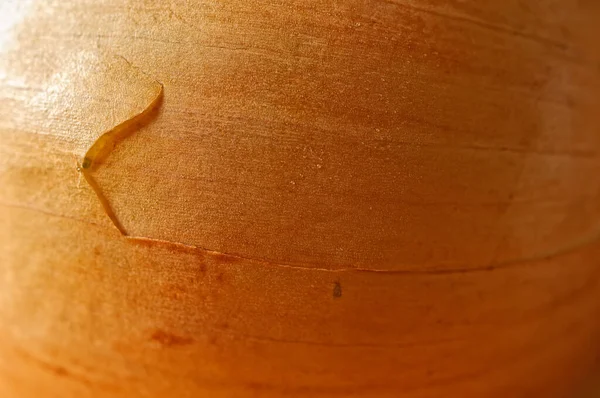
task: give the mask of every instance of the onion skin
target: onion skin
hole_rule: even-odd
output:
[[[169,6],[138,0],[89,2],[33,0],[0,4],[3,26],[0,30],[0,397],[335,397],[573,397],[581,394],[598,364],[600,348],[600,156],[600,56],[594,38],[600,37],[598,6],[569,0],[465,2],[345,0],[169,2]],[[116,126],[127,127],[103,148],[102,162],[82,171],[81,161],[102,135]],[[141,124],[136,116],[153,110]]]

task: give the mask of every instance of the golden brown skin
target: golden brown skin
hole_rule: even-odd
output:
[[[596,42],[599,13],[593,2],[563,0],[543,1],[324,0],[187,2],[34,0],[0,3],[0,299],[0,397],[395,397],[521,397],[570,398],[579,395],[598,361],[600,330],[600,157],[600,59]],[[115,126],[124,126],[95,167],[78,167],[78,161]],[[83,174],[97,186],[79,181]]]

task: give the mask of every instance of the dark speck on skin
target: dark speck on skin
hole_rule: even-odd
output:
[[[159,343],[164,346],[170,347],[175,346],[181,346],[191,344],[193,343],[193,339],[188,337],[178,336],[168,332],[158,329],[150,336],[151,340]]]
[[[340,282],[336,281],[334,285],[333,293],[333,297],[336,298],[340,298],[342,295],[342,290]]]
[[[91,159],[85,157],[82,164],[82,168],[86,169],[90,167],[91,165]]]

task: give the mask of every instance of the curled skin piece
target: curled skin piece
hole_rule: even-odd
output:
[[[162,84],[157,82],[160,86],[159,91],[149,105],[140,112],[109,130],[104,133],[93,143],[84,156],[82,163],[78,165],[78,169],[83,175],[87,182],[94,191],[108,216],[122,235],[128,235],[125,229],[116,216],[108,201],[97,183],[91,174],[116,146],[117,142],[138,129],[146,122],[151,114],[161,103],[163,96],[164,88]]]

